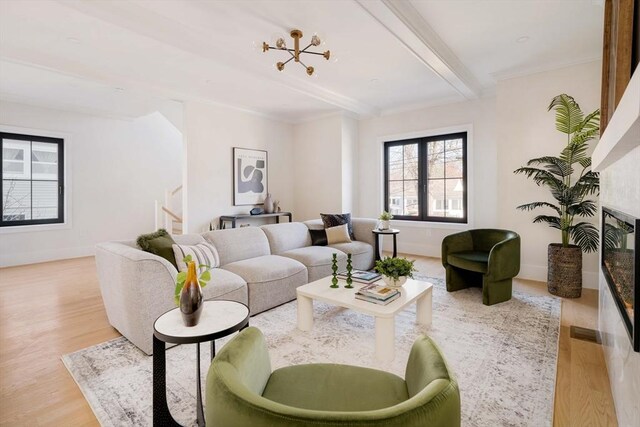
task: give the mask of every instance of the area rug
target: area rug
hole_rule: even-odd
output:
[[[374,362],[374,321],[372,317],[315,301],[315,323],[312,332],[301,332],[296,327],[296,306],[295,301],[250,318],[250,324],[261,329],[266,337],[274,368],[303,363],[330,362],[364,366],[387,370],[403,377],[410,347],[419,334],[428,334],[439,344],[458,379],[461,397],[463,426],[551,426],[552,422],[561,301],[551,296],[535,296],[515,291],[510,301],[489,307],[482,304],[481,290],[474,288],[451,293],[446,292],[442,279],[420,278],[433,283],[433,323],[427,328],[415,324],[415,305],[400,314],[396,320],[396,357],[390,365]],[[64,363],[84,394],[102,426],[150,426],[152,422],[152,360],[122,337],[63,356]],[[195,345],[183,345],[167,350],[167,393],[170,410],[177,421],[186,426],[195,425]],[[204,382],[208,366],[208,350],[205,345],[202,365]],[[218,349],[229,339],[217,341]]]

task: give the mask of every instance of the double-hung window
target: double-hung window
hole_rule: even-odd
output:
[[[0,132],[2,176],[1,185],[1,207],[0,227],[64,223],[64,166],[63,157],[64,139]]]
[[[467,132],[457,133],[405,140],[385,142],[384,147],[385,210],[393,214],[395,219],[421,221],[466,223],[468,215],[467,190]]]

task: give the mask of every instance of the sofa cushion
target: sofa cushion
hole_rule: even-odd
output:
[[[211,279],[203,289],[202,287],[203,297],[205,300],[212,299],[228,299],[247,303],[248,299],[247,284],[243,278],[229,271],[218,268],[211,269]]]
[[[486,273],[488,268],[488,261],[489,253],[482,251],[462,251],[460,252],[450,253],[447,257],[448,264],[466,270],[482,273]]]
[[[337,249],[342,252],[352,254],[352,263],[354,269],[367,270],[373,268],[374,250],[370,244],[359,241],[353,241],[349,243],[340,243],[328,246],[331,248]]]
[[[306,364],[281,368],[274,371],[270,377],[263,392],[264,398],[289,406],[305,409],[321,411],[368,411],[390,407],[405,401],[409,398],[405,381],[401,378],[391,373],[362,367],[333,364]]]
[[[160,256],[168,261],[177,269],[177,265],[172,246],[175,242],[166,230],[160,229],[155,232],[141,235],[136,240],[138,246],[144,251]]]
[[[222,266],[223,269],[230,271],[241,277],[248,283],[256,283],[281,280],[291,276],[305,269],[305,266],[299,262],[290,258],[276,255],[267,255],[234,262]]]
[[[202,235],[207,241],[214,245],[218,252],[220,259],[220,265],[223,266],[234,262],[267,255],[270,255],[269,241],[261,228],[257,227],[244,227],[240,228],[218,230],[207,232]]]
[[[270,249],[272,254],[276,255],[289,250],[312,245],[311,244],[311,239],[308,232],[308,228],[304,224],[298,222],[288,223],[264,225],[261,228],[264,232],[269,242]]]
[[[337,254],[338,266],[338,271],[342,271],[346,269],[346,263],[347,257],[345,253],[336,249],[325,246],[309,246],[311,247],[300,248],[282,253],[281,256],[292,258],[302,263],[307,267],[308,275],[308,282],[312,282],[332,274],[332,257],[334,253]]]
[[[325,246],[310,246],[308,247],[300,248],[284,252],[280,255],[284,257],[288,257],[296,260],[308,267],[313,267],[317,266],[330,265],[332,264],[332,255],[336,253],[339,263],[342,261],[346,262],[346,254],[343,252],[334,248]]]
[[[232,272],[243,278],[247,283],[249,298],[249,307],[251,315],[255,314],[292,300],[296,298],[296,288],[308,282],[308,273],[306,267],[301,263],[293,259],[276,255],[268,255],[235,262],[222,266],[222,268]]]

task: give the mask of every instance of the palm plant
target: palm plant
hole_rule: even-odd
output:
[[[586,197],[599,193],[599,177],[597,172],[591,171],[591,157],[587,155],[588,143],[599,134],[599,109],[585,116],[577,102],[570,95],[562,94],[553,98],[547,110],[554,109],[556,114],[555,121],[556,129],[567,136],[567,144],[558,157],[545,156],[529,160],[526,166],[516,169],[513,173],[524,174],[538,185],[548,187],[557,204],[539,201],[521,205],[516,208],[527,212],[539,208],[550,208],[556,215],[539,215],[534,218],[533,223],[544,223],[561,231],[562,246],[567,248],[571,240],[585,252],[592,252],[598,250],[599,240],[597,228],[590,223],[576,219],[580,217],[592,217],[597,211],[596,203]]]

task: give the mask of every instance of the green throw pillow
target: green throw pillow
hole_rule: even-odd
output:
[[[174,267],[178,268],[175,259],[174,252],[172,246],[175,242],[165,229],[160,229],[153,233],[140,235],[137,239],[138,246],[144,251],[160,256],[170,262]]]

